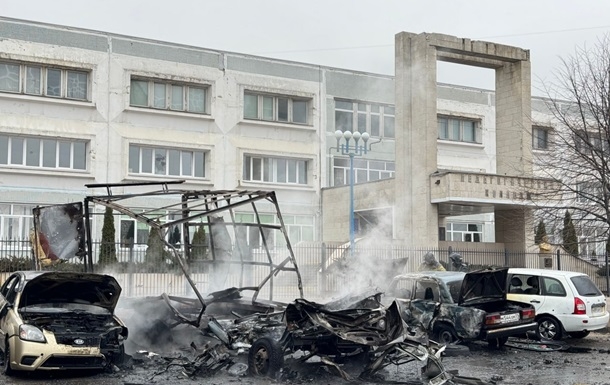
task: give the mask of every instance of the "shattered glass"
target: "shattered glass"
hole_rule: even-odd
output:
[[[85,245],[85,237],[83,217],[83,206],[81,202],[67,204],[33,208],[34,226],[31,236],[34,246],[34,252],[36,257],[43,265],[52,263],[61,260],[68,260],[77,257],[81,258],[86,254]]]

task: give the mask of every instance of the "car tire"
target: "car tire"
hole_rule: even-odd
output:
[[[440,344],[446,344],[444,345],[450,344],[457,341],[456,334],[452,326],[447,324],[441,323],[434,327],[433,336],[434,336],[434,340]]]
[[[262,337],[253,343],[249,350],[248,357],[248,370],[251,375],[258,376],[274,377],[282,369],[284,362],[284,358],[283,351],[279,344],[273,339],[269,337]]]
[[[507,342],[508,341],[508,337],[499,337],[501,338],[496,338],[488,340],[488,346],[491,348],[497,349],[501,349]]]
[[[3,358],[3,362],[2,371],[4,375],[9,376],[13,375],[15,371],[11,368],[10,359],[10,346],[8,340],[5,343]]]
[[[562,337],[562,326],[560,322],[554,318],[549,316],[543,316],[538,319],[537,322],[538,323],[536,331],[536,335],[539,340],[544,340],[542,339],[551,340],[560,340]]]
[[[579,339],[587,337],[590,333],[589,331],[578,331],[576,332],[569,332],[567,333],[570,337],[575,339]]]

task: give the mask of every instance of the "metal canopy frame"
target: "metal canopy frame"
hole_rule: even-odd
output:
[[[254,302],[265,283],[270,282],[270,300],[273,300],[273,277],[281,271],[292,271],[296,274],[299,293],[303,299],[302,280],[290,241],[284,223],[274,191],[228,190],[192,190],[170,189],[168,185],[176,185],[185,182],[179,181],[98,184],[87,184],[86,188],[106,188],[106,194],[86,196],[84,203],[87,247],[87,265],[93,270],[93,253],[90,223],[91,213],[90,205],[94,204],[108,207],[149,226],[159,229],[165,244],[172,252],[172,256],[181,268],[194,292],[203,304],[204,300],[189,275],[185,261],[189,259],[192,247],[189,237],[189,227],[203,224],[209,226],[212,216],[228,212],[232,222],[220,224],[236,228],[245,226],[257,228],[261,238],[262,247],[266,255],[266,262],[244,260],[241,254],[239,260],[218,261],[213,245],[213,237],[210,236],[212,263],[222,263],[241,264],[242,268],[241,273],[243,282],[243,265],[269,266],[270,274],[257,286],[247,288],[254,291],[253,300]],[[274,263],[264,229],[280,230],[283,235],[289,255],[282,262]],[[129,200],[149,197],[161,197],[171,199],[176,201],[156,208],[136,209],[130,207]],[[262,201],[270,203],[274,208],[279,224],[262,224],[260,218],[259,211],[256,205]],[[182,226],[183,251],[182,255],[174,246],[165,240],[167,232],[178,224]],[[235,208],[250,206],[254,215],[254,222],[235,222]],[[113,189],[119,188],[123,191],[136,186],[160,186],[160,189],[144,192],[115,194]],[[205,219],[206,223],[200,222]]]

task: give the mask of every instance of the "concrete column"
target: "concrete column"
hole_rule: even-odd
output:
[[[531,61],[518,61],[516,62],[507,62],[501,67],[496,69],[496,159],[497,175],[532,176],[531,101]]]
[[[395,234],[396,238],[414,246],[429,246],[438,244],[438,211],[436,206],[430,203],[429,177],[437,168],[437,136],[436,47],[429,45],[429,35],[400,32],[395,38],[396,140],[395,205]]]
[[[528,252],[528,246],[534,246],[534,241],[533,216],[532,209],[524,208],[519,209],[495,210],[495,234],[496,242],[505,244],[505,248],[511,252]]]

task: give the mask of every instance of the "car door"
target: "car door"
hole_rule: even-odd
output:
[[[546,298],[542,290],[542,277],[536,274],[525,274],[511,274],[508,279],[509,283],[507,294],[507,299],[513,301],[530,304],[534,306],[537,314],[542,313],[542,310],[545,306],[545,302]]]
[[[546,313],[555,315],[564,324],[564,317],[571,314],[573,311],[574,304],[573,300],[568,299],[567,297],[572,295],[568,292],[569,289],[562,280],[553,277],[543,276],[542,288],[545,299],[543,306],[540,306],[540,310],[536,308],[537,313],[541,314]]]
[[[16,290],[19,282],[19,277],[17,274],[13,274],[6,280],[0,289],[0,341],[4,341],[6,334],[11,332],[11,327],[10,323],[12,318],[10,312],[14,304],[17,292]],[[0,349],[3,349],[3,345],[0,345]]]

